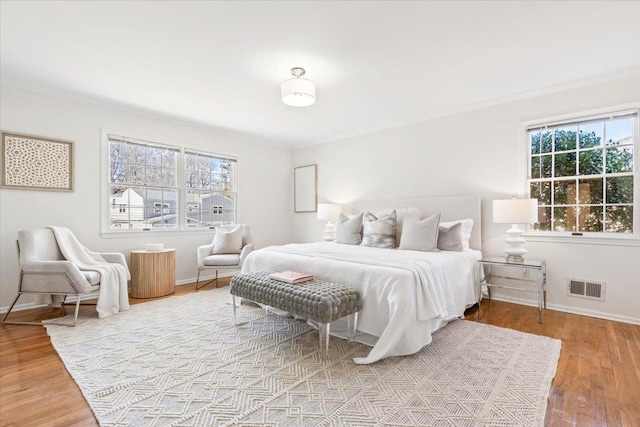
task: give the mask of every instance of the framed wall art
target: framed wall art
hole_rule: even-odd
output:
[[[317,165],[312,165],[302,166],[294,168],[294,210],[296,213],[305,212],[313,212],[317,211]]]
[[[1,176],[0,187],[4,188],[49,191],[60,191],[73,192],[73,142],[43,137],[7,132],[1,132],[0,168]]]

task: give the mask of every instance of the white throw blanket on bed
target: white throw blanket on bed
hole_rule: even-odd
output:
[[[450,252],[424,252],[384,249],[329,243],[309,243],[265,248],[251,253],[243,265],[242,272],[266,270],[276,271],[291,270],[314,274],[317,278],[347,285],[359,291],[363,302],[362,309],[359,313],[357,340],[375,347],[367,357],[353,359],[357,363],[371,363],[389,356],[413,354],[431,342],[431,333],[464,313],[465,307],[477,302],[475,274],[477,270],[476,260],[480,257],[480,251]]]
[[[127,283],[128,273],[125,267],[119,264],[107,262],[99,253],[93,252],[82,245],[68,228],[54,226],[50,226],[54,234],[61,252],[66,259],[74,264],[81,270],[98,272],[101,276],[99,294],[96,308],[99,318],[107,317],[120,311],[129,310],[128,289]]]

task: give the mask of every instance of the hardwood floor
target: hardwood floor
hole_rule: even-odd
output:
[[[633,325],[547,310],[542,325],[537,323],[537,309],[503,302],[493,302],[491,312],[485,299],[477,318],[477,307],[466,312],[466,319],[536,334],[562,339],[562,348],[557,373],[551,388],[545,424],[551,426],[640,426],[640,326]],[[67,372],[52,346],[44,328],[36,326],[0,325],[0,426],[96,426],[97,422],[76,384]],[[60,310],[42,308],[12,313],[12,320],[43,319],[60,316]],[[194,285],[177,286],[176,295],[194,292]],[[220,286],[228,285],[228,278],[220,278]],[[95,310],[94,306],[83,306],[80,310]],[[148,300],[131,299],[132,304]]]

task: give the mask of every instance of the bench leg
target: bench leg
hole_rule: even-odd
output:
[[[328,353],[329,339],[330,333],[330,326],[329,322],[324,324],[320,324],[319,326],[320,344],[321,351],[323,351],[325,355],[326,354]]]
[[[355,335],[357,327],[357,320],[358,314],[357,312],[352,314],[347,317],[348,339],[349,342],[353,342],[354,340]]]

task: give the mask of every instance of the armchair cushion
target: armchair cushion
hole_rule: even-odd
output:
[[[96,271],[89,271],[83,270],[85,271],[81,271],[81,272],[90,285],[98,285],[100,282],[100,274]]]
[[[242,249],[242,226],[239,225],[230,230],[227,230],[221,227],[217,227],[213,240],[213,248],[211,253],[212,255],[221,254],[240,254]]]
[[[206,266],[235,266],[239,265],[241,256],[238,254],[222,254],[218,255],[211,255],[203,259],[203,264]]]

